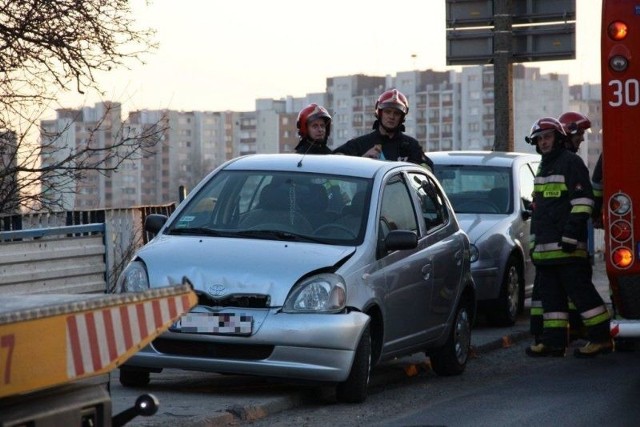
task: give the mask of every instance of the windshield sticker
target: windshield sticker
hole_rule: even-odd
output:
[[[187,227],[191,221],[192,222],[195,218],[195,216],[183,216],[179,221],[176,226],[176,228],[178,228]]]

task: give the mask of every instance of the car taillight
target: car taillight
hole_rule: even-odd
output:
[[[619,268],[627,268],[632,264],[633,260],[633,255],[632,251],[625,247],[620,247],[613,251],[612,255],[611,260],[614,265]]]

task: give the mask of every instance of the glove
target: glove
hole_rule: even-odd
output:
[[[561,247],[563,252],[572,252],[576,250],[577,248],[577,244],[573,243],[570,243],[565,241],[561,241],[560,245]]]

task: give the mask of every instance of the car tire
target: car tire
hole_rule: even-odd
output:
[[[471,321],[469,307],[466,301],[462,300],[457,309],[452,327],[446,342],[442,347],[428,353],[433,371],[440,376],[451,376],[461,374],[465,369],[470,352],[471,338]]]
[[[146,370],[140,369],[121,367],[119,371],[119,381],[122,386],[127,387],[144,387],[150,383],[150,372]]]
[[[494,326],[511,326],[515,324],[517,317],[522,311],[524,307],[524,293],[523,278],[519,264],[514,256],[510,256],[507,262],[500,290],[500,295],[489,308],[487,315],[489,322]]]
[[[368,325],[363,332],[357,348],[349,376],[344,382],[338,384],[336,388],[336,398],[338,402],[345,403],[360,403],[366,400],[371,370],[371,341],[370,328]]]

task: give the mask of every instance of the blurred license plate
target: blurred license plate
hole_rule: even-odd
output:
[[[250,335],[252,331],[253,317],[244,314],[226,313],[188,313],[181,318],[176,324],[176,329],[186,333],[206,333],[223,334]]]

